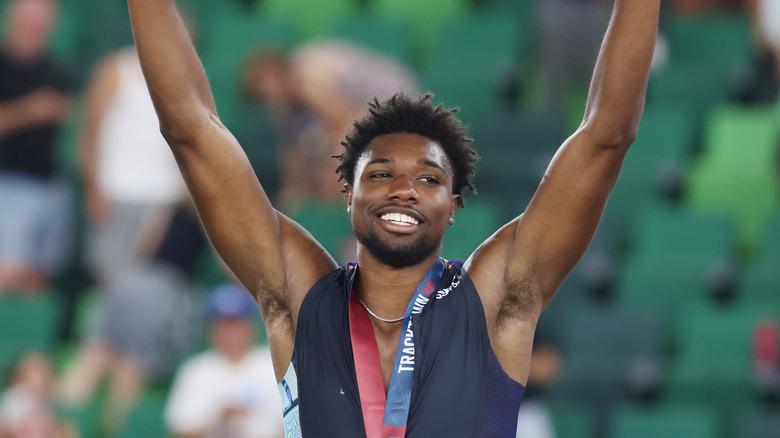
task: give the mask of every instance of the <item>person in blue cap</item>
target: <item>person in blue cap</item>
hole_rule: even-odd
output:
[[[205,304],[205,313],[209,321],[209,338],[212,348],[184,362],[177,373],[168,401],[165,414],[167,426],[176,437],[201,438],[280,438],[283,434],[277,387],[273,374],[270,349],[256,345],[254,322],[259,316],[256,303],[242,286],[227,284],[215,289],[208,297]]]
[[[346,205],[358,243],[357,263],[341,266],[302,228],[273,207],[237,141],[220,121],[208,81],[173,0],[128,0],[134,35],[145,77],[165,136],[182,171],[206,231],[220,256],[257,300],[263,314],[282,396],[286,436],[358,438],[513,437],[528,374],[535,329],[539,316],[590,243],[641,118],[658,25],[660,0],[615,0],[613,13],[598,57],[581,126],[560,147],[526,211],[505,225],[473,252],[463,265],[440,258],[444,233],[462,202],[464,189],[471,188],[477,156],[463,127],[451,110],[432,106],[429,94],[416,99],[399,93],[383,103],[375,99],[345,138],[337,172],[345,184]]]

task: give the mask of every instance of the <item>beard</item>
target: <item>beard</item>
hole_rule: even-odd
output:
[[[371,255],[380,262],[393,268],[400,268],[417,265],[423,261],[436,251],[439,245],[435,242],[428,242],[423,234],[414,241],[405,245],[392,246],[378,237],[377,233],[370,232],[365,234],[354,231],[355,235],[359,243],[364,246]]]

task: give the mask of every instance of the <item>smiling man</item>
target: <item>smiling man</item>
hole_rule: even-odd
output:
[[[463,128],[451,111],[430,105],[430,95],[414,99],[400,94],[385,102],[374,101],[345,140],[338,172],[346,184],[347,206],[359,244],[357,263],[339,266],[306,231],[273,208],[236,140],[219,121],[207,80],[172,0],[128,0],[136,40],[144,72],[165,136],[181,168],[208,235],[225,262],[254,295],[263,313],[282,399],[286,437],[514,437],[517,414],[528,375],[533,338],[538,317],[591,240],[626,153],[638,130],[657,28],[659,0],[617,0],[597,63],[581,126],[559,149],[527,210],[487,239],[462,265],[439,258],[444,232],[462,203],[462,190],[471,186],[476,157]]]

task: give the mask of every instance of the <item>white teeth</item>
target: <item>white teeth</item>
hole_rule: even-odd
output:
[[[381,216],[382,221],[383,220],[392,222],[400,224],[410,224],[417,225],[419,222],[414,218],[410,216],[399,213],[387,213]]]

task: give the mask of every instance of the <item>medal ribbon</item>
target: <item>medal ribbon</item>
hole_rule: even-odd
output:
[[[416,354],[412,326],[412,316],[421,313],[432,298],[446,266],[444,259],[439,259],[431,268],[419,284],[411,298],[405,313],[392,375],[386,398],[376,340],[368,313],[359,302],[356,295],[352,294],[350,300],[350,332],[358,384],[367,438],[400,438],[404,436],[410,403]],[[352,286],[353,275],[350,281],[350,291]]]

